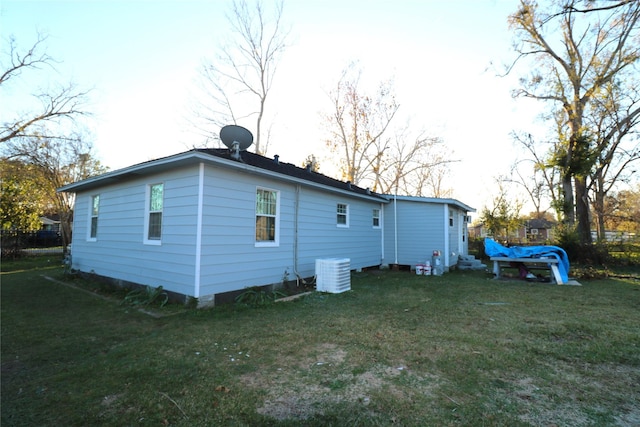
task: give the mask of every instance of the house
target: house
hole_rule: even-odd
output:
[[[40,231],[43,231],[59,233],[60,231],[60,222],[59,215],[55,214],[57,215],[40,216],[41,226]]]
[[[401,196],[390,196],[390,204],[386,207],[384,224],[385,232],[384,259],[390,263],[402,265],[414,265],[432,261],[434,251],[439,251],[445,272],[457,264],[459,256],[468,254],[468,241],[467,226],[469,219],[468,213],[476,210],[454,199]]]
[[[315,276],[315,260],[325,258],[349,258],[352,271],[401,261],[412,265],[421,260],[419,254],[432,248],[447,251],[446,258],[450,264],[456,254],[464,250],[464,237],[449,231],[462,229],[462,212],[471,209],[458,202],[446,200],[411,198],[392,201],[389,197],[315,172],[310,168],[301,168],[280,161],[278,156],[268,158],[246,151],[233,152],[227,149],[195,149],[179,154],[142,163],[64,186],[59,191],[74,192],[76,196],[72,245],[72,268],[84,272],[89,272],[121,282],[162,287],[169,291],[198,299],[200,305],[213,305],[217,295],[254,286],[262,286]],[[418,238],[438,237],[429,247],[413,244],[407,237],[404,223],[394,229],[390,224],[396,217],[403,220],[412,214],[417,228],[422,223],[435,233]],[[394,241],[403,245],[397,258],[389,243]],[[429,225],[429,215],[437,210],[436,223]],[[417,205],[419,212],[404,215],[403,210],[413,211]],[[395,207],[397,215],[390,214],[390,205]],[[447,230],[436,231],[438,224]]]
[[[523,242],[542,243],[551,239],[553,230],[557,223],[543,218],[535,218],[533,219],[525,219],[522,227],[518,229],[518,238]]]
[[[172,156],[135,165],[62,187],[59,191],[76,192],[75,215],[72,245],[72,268],[122,281],[154,286],[198,299],[201,304],[212,303],[215,295],[248,287],[278,283],[288,279],[313,276],[316,258],[349,257],[352,270],[381,265],[383,231],[381,220],[383,208],[389,202],[385,197],[306,169],[244,151],[238,161],[225,149],[197,149]]]
[[[543,218],[538,219],[528,219],[522,220],[521,226],[509,233],[508,240],[511,243],[524,244],[528,243],[535,244],[541,244],[553,238],[553,230],[557,223]],[[490,231],[486,228],[482,222],[480,222],[469,227],[469,237],[474,238],[480,238],[491,237]],[[503,238],[506,236],[499,236]]]

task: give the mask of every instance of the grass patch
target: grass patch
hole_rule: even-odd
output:
[[[176,425],[180,426],[215,425],[513,425],[630,426],[640,424],[640,336],[639,332],[640,286],[634,278],[585,280],[582,287],[492,280],[483,272],[452,272],[439,277],[416,276],[406,272],[365,272],[352,274],[352,291],[340,294],[313,293],[287,303],[262,305],[259,310],[235,304],[204,310],[184,310],[178,315],[154,319],[127,305],[117,304],[42,278],[43,273],[62,279],[60,262],[47,263],[42,259],[39,265],[3,267],[1,290],[2,366],[2,425]]]

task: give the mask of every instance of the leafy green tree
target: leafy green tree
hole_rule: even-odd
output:
[[[43,188],[41,175],[37,169],[30,165],[17,161],[10,161],[1,159],[0,166],[2,173],[0,180],[0,218],[2,230],[13,230],[30,231],[39,229],[41,225],[40,217],[45,213],[47,206],[47,195]]]
[[[301,167],[310,168],[311,171],[316,172],[320,172],[320,163],[317,159],[315,155],[311,154],[305,158],[305,159]]]
[[[636,184],[635,188],[621,191],[616,194],[607,197],[605,203],[605,226],[607,230],[633,233],[637,236],[640,236],[640,184]]]
[[[39,173],[42,178],[42,189],[45,193],[48,201],[56,213],[60,216],[62,241],[65,248],[71,242],[71,223],[75,199],[73,193],[57,192],[57,189],[65,185],[106,172],[107,168],[91,155],[92,144],[79,135],[73,135],[66,138],[47,139],[43,138],[22,138],[14,139],[4,145],[3,152],[9,158],[19,160]]]
[[[506,240],[507,242],[522,225],[521,212],[523,205],[521,201],[516,198],[512,198],[505,189],[502,181],[498,179],[499,193],[493,198],[493,206],[484,206],[478,219],[495,239]]]

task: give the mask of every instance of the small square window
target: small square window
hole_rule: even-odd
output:
[[[380,226],[380,209],[373,209],[372,218],[372,224],[374,228],[379,228]]]

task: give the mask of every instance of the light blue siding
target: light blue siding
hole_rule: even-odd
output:
[[[365,200],[345,194],[332,193],[277,179],[203,164],[202,217],[198,222],[200,183],[200,166],[194,165],[167,172],[123,181],[101,187],[96,191],[77,192],[72,250],[74,269],[144,285],[161,286],[167,290],[191,296],[208,298],[215,294],[256,286],[278,283],[285,279],[294,280],[297,274],[303,277],[314,276],[315,259],[331,257],[350,258],[353,269],[379,265],[382,260],[382,228],[374,228],[372,222],[373,209],[381,209],[381,202]],[[276,246],[257,246],[255,239],[256,210],[255,205],[257,187],[278,191],[279,236]],[[149,184],[164,183],[161,245],[144,244],[146,189]],[[97,238],[92,242],[88,237],[90,199],[95,194],[100,195]],[[336,210],[338,202],[349,206],[349,227],[337,227]]]
[[[344,196],[327,194],[312,190],[302,190],[300,195],[298,251],[299,269],[302,275],[310,275],[315,268],[315,258],[350,258],[351,269],[357,269],[382,264],[382,228],[372,228],[373,209],[380,209],[380,203],[357,199]],[[348,205],[349,213],[349,227],[339,227],[337,223],[337,203]]]
[[[333,196],[325,192],[273,179],[210,167],[206,166],[203,213],[201,278],[199,292],[201,296],[241,289],[245,287],[278,283],[286,277],[293,281],[296,273],[303,277],[314,276],[315,259],[327,257],[350,257],[352,269],[381,264],[381,231],[371,235],[372,207],[379,207],[379,203],[362,201],[346,196]],[[278,191],[279,197],[279,242],[277,246],[257,247],[255,243],[255,200],[257,187]],[[351,225],[348,229],[339,229],[336,225],[336,203],[346,203],[350,205]]]
[[[463,243],[462,233],[465,233],[462,221],[466,212],[451,204],[430,199],[412,198],[410,200],[404,199],[393,200],[385,207],[384,216],[385,231],[384,264],[414,265],[432,260],[433,251],[441,251],[442,261],[447,268],[456,264],[459,254],[467,254],[466,235]],[[453,220],[453,227],[449,221],[451,212]]]
[[[292,186],[278,181],[262,179],[253,175],[206,166],[204,184],[201,271],[200,295],[208,295],[240,289],[251,286],[266,285],[282,281],[285,270],[291,263],[291,197]],[[279,191],[279,206],[280,224],[279,245],[274,247],[255,247],[256,195],[257,186]]]
[[[188,295],[193,294],[197,203],[197,168],[185,168],[158,176],[132,180],[115,185],[106,186],[97,190],[78,193],[76,198],[72,250],[74,268],[86,272],[91,272],[116,279],[152,286],[162,286],[166,289]],[[161,246],[143,245],[145,231],[144,227],[145,193],[147,184],[164,182],[164,202]],[[100,206],[96,241],[88,241],[89,205],[91,197],[100,193]]]
[[[315,274],[315,261],[319,258],[350,258],[352,269],[395,263],[413,265],[430,260],[434,250],[441,251],[446,268],[456,262],[458,253],[466,250],[460,234],[465,212],[454,204],[418,198],[407,198],[386,204],[382,201],[285,179],[259,171],[202,162],[131,178],[77,193],[72,251],[75,269],[144,285],[161,286],[168,290],[205,299],[220,293],[276,283]],[[278,191],[278,245],[256,245],[256,188]],[[146,189],[148,184],[164,183],[164,196],[161,245],[144,244]],[[93,242],[88,237],[90,197],[100,194],[97,238]],[[337,204],[348,205],[348,227],[337,225]],[[373,209],[381,210],[381,227],[373,227]],[[449,226],[449,210],[453,213],[453,226]]]
[[[386,233],[385,242],[385,264],[415,265],[430,260],[434,250],[445,251],[444,208],[442,204],[435,204],[401,200],[393,201],[385,207],[384,221]],[[392,205],[397,202],[397,207]]]

